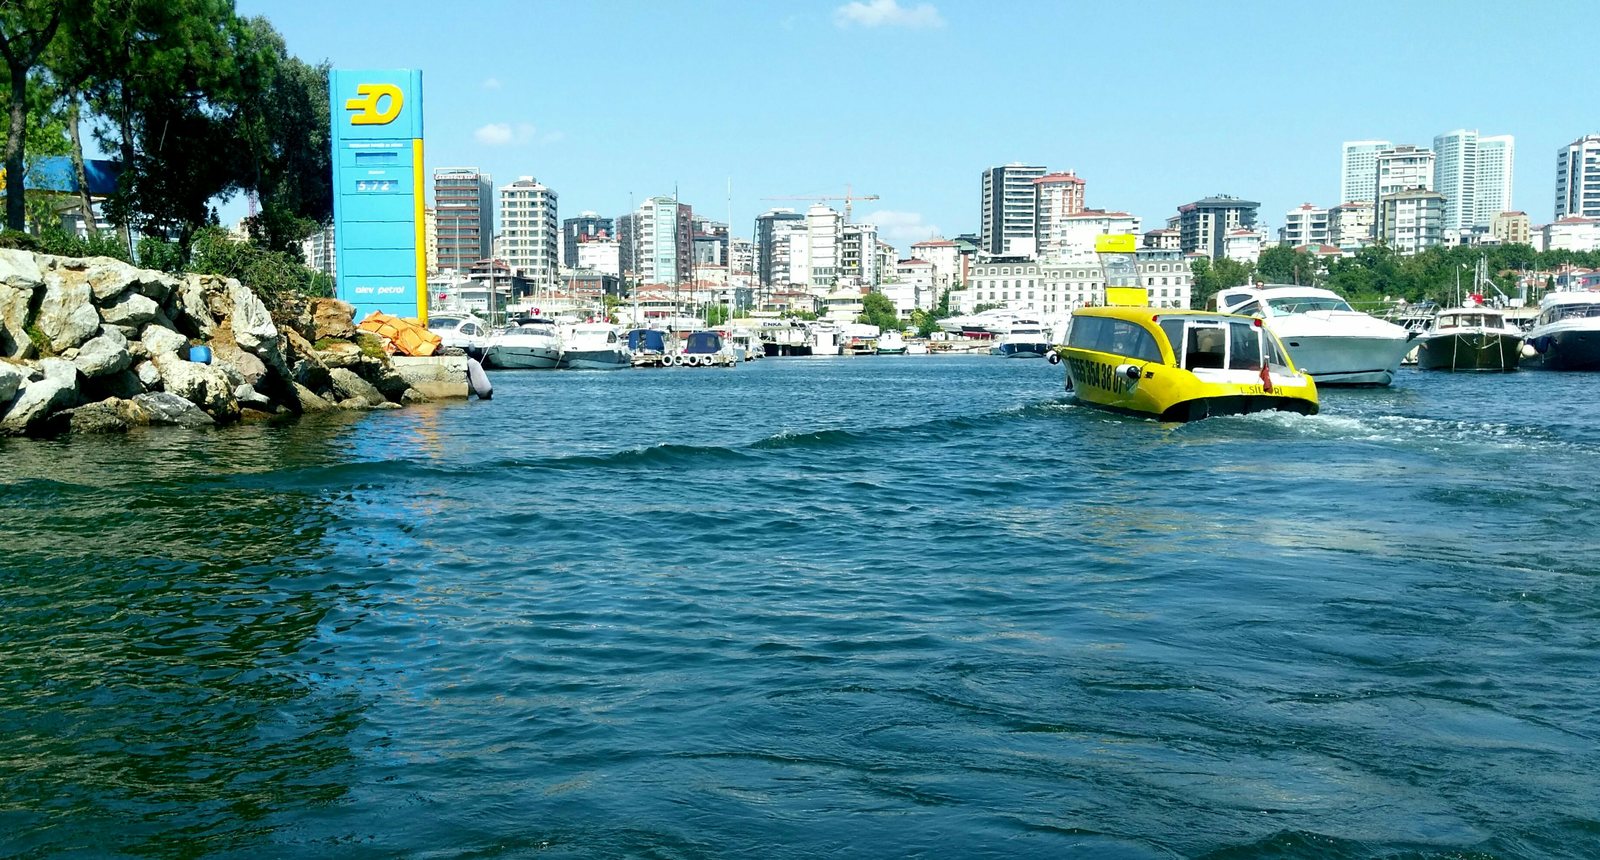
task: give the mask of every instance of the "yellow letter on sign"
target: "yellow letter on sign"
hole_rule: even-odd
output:
[[[384,125],[390,123],[398,116],[403,104],[403,96],[399,87],[391,84],[362,84],[357,86],[358,97],[347,100],[345,110],[357,112],[351,117],[351,125]],[[386,97],[390,100],[380,113],[379,106],[380,100]]]

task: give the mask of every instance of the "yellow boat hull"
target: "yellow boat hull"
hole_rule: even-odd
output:
[[[1067,387],[1081,403],[1107,410],[1156,418],[1163,421],[1187,421],[1216,416],[1271,411],[1283,411],[1311,415],[1319,411],[1315,382],[1308,375],[1271,373],[1271,392],[1257,373],[1242,371],[1209,371],[1210,380],[1178,367],[1074,347],[1056,347],[1066,370]]]

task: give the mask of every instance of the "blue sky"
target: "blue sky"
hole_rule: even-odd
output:
[[[786,195],[842,194],[846,184],[882,200],[857,204],[901,250],[936,231],[948,236],[976,230],[982,169],[1016,160],[1076,171],[1086,179],[1089,206],[1130,211],[1157,227],[1182,203],[1217,192],[1255,199],[1273,227],[1298,203],[1337,204],[1340,142],[1373,137],[1428,146],[1435,134],[1461,127],[1517,137],[1515,204],[1540,224],[1552,217],[1555,149],[1584,134],[1600,132],[1600,109],[1582,39],[1600,26],[1600,2],[1163,2],[976,2],[893,0],[850,2],[434,2],[391,0],[381,6],[339,0],[238,0],[240,14],[268,16],[300,57],[345,68],[423,68],[427,166],[480,166],[500,184],[531,174],[558,191],[562,218],[587,209],[616,216],[647,195],[672,193],[717,220],[727,219],[730,178],[735,234],[749,235],[751,219]]]

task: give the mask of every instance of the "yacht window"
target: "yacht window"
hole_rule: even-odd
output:
[[[1291,296],[1279,298],[1270,298],[1266,300],[1269,307],[1277,313],[1290,314],[1303,313],[1311,311],[1351,311],[1352,309],[1346,301],[1337,297],[1307,296]]]
[[[613,331],[608,332],[607,342],[613,344],[618,342],[618,335]]]
[[[1438,322],[1437,327],[1442,328],[1448,328],[1460,326],[1460,319],[1458,315],[1451,315],[1444,315],[1440,317]]]
[[[1261,314],[1259,303],[1251,301],[1229,312],[1244,316],[1256,316]]]
[[[461,329],[462,333],[468,336],[478,336],[481,332],[480,328],[475,324],[471,323],[467,323]]]

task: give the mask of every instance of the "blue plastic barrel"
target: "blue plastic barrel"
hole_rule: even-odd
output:
[[[209,346],[199,345],[201,346],[191,346],[189,352],[189,360],[196,363],[207,364],[211,364],[212,354]]]

